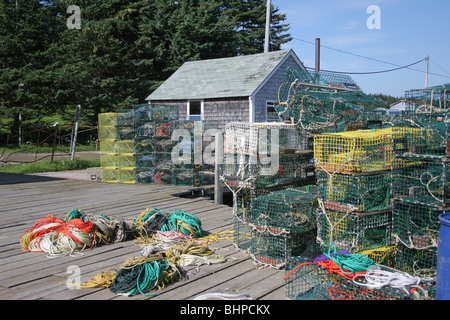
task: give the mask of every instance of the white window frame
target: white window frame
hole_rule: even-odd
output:
[[[282,122],[283,120],[278,115],[278,119],[276,121],[274,120],[269,120],[268,117],[268,108],[274,106],[275,106],[276,102],[271,100],[266,100],[265,110],[266,114],[266,122]]]
[[[201,115],[201,120],[204,120],[204,100],[188,100],[187,103],[187,107],[186,118],[187,120],[191,120],[190,117],[191,117],[190,110],[190,103],[193,102],[200,102],[201,108],[201,112],[200,117]],[[197,114],[196,116],[198,116]]]

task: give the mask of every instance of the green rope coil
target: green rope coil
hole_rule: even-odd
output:
[[[343,274],[350,275],[356,272],[363,272],[367,271],[369,267],[375,264],[374,261],[367,256],[362,254],[343,254],[336,252],[336,247],[334,243],[329,247],[328,253],[324,253],[327,257],[335,262],[340,268]],[[333,254],[331,254],[331,250],[333,247]],[[350,271],[346,272],[345,270]]]

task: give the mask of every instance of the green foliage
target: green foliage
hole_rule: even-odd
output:
[[[402,99],[400,98],[394,97],[389,95],[385,95],[380,93],[381,94],[369,94],[372,96],[385,102],[386,102],[387,107],[388,107],[392,104],[397,102]]]
[[[100,159],[79,159],[75,158],[74,160],[66,159],[60,159],[52,161],[41,161],[32,163],[14,164],[7,164],[0,167],[0,172],[8,173],[23,174],[27,174],[47,172],[53,172],[75,170],[81,170],[93,167],[100,167]]]
[[[179,1],[157,0],[58,0],[50,1],[28,0],[0,1],[0,119],[12,119],[1,124],[11,126],[11,134],[18,134],[18,114],[21,113],[23,124],[38,125],[44,116],[61,113],[66,121],[73,122],[75,105],[81,105],[81,121],[87,125],[96,125],[98,113],[128,108],[135,104],[144,103],[146,97],[186,61],[225,57],[263,52],[266,4],[266,0],[187,0]],[[287,17],[278,13],[278,9],[273,7],[271,30],[271,50],[279,50],[282,44],[290,41],[289,26],[282,23]],[[67,20],[72,14],[66,10],[71,4],[81,8],[81,29],[68,29]]]

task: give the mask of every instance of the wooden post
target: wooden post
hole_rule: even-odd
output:
[[[214,198],[215,204],[223,204],[223,194],[222,185],[220,179],[220,166],[223,162],[223,148],[224,150],[223,141],[223,137],[221,132],[217,132],[215,135],[215,177]]]
[[[319,81],[320,63],[320,38],[316,38],[316,43],[315,60],[315,80],[316,84],[319,84],[320,79]]]
[[[58,125],[57,123],[53,126],[55,127],[53,143],[52,153],[51,158],[52,163],[54,159],[55,148],[56,146],[57,133],[58,129]]]
[[[267,0],[266,16],[265,41],[264,53],[268,53],[269,52],[270,36],[270,30],[271,12],[271,0]]]
[[[78,129],[79,123],[79,119],[81,106],[79,105],[77,105],[76,110],[75,120],[73,137],[72,141],[71,152],[71,160],[74,160],[76,144]]]

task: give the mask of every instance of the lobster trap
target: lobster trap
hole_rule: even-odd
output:
[[[387,246],[392,244],[392,210],[386,210],[357,213],[353,213],[326,209],[322,206],[317,212],[317,222],[318,234],[317,239],[324,251],[334,245],[336,246],[337,250],[346,250],[354,253],[366,250]]]
[[[116,167],[103,167],[102,170],[102,180],[103,182],[114,183],[118,183],[120,182],[119,169]]]
[[[408,159],[408,165],[393,170],[392,175],[392,195],[395,199],[409,202],[433,205],[439,207],[445,207],[450,205],[450,160],[446,158],[429,159],[425,158],[410,160],[412,159]]]
[[[437,254],[436,250],[424,249],[419,249],[411,248],[400,243],[396,246],[395,261],[395,269],[408,273],[414,276],[421,277],[436,277],[437,263]]]
[[[256,158],[244,154],[238,155],[225,155],[223,162],[220,166],[222,179],[227,186],[231,188],[267,188],[279,185],[296,183],[305,185],[315,183],[315,170],[312,151],[306,151],[292,154],[276,154],[269,157],[260,157]]]
[[[318,205],[318,191],[314,185],[299,189],[289,189],[272,192],[270,194],[258,197],[251,200],[251,210],[249,216],[248,222],[253,228],[259,232],[266,232],[275,236],[284,234],[308,232],[316,228],[315,212]]]
[[[415,89],[409,90],[405,92],[405,100],[407,104],[406,112],[410,113],[419,113],[424,114],[441,113],[445,113],[449,111],[450,103],[450,86],[446,84],[427,88],[419,89]]]
[[[392,128],[385,129],[352,131],[317,135],[314,141],[314,155],[317,170],[324,171],[330,173],[351,174],[365,172],[370,172],[395,169],[404,161],[396,158],[393,149],[393,142],[397,132]]]
[[[367,174],[353,174],[351,175],[337,174],[330,175],[323,171],[317,171],[317,183],[320,189],[325,208],[331,210],[338,210],[348,212],[359,212],[383,210],[391,207],[391,172],[383,172]]]
[[[403,125],[394,129],[398,132],[397,137],[394,141],[394,149],[396,154],[401,156],[418,157],[423,156],[446,157],[450,155],[450,132],[449,119],[447,114],[427,113],[404,113],[402,116]]]
[[[352,279],[348,279],[340,275],[329,270],[321,261],[305,262],[303,258],[296,258],[291,259],[285,272],[286,274],[284,278],[286,296],[292,300],[402,300],[420,300],[429,299],[434,296],[434,283],[431,281],[422,281],[418,284],[407,285],[403,288],[399,288],[389,283],[383,286],[378,285],[372,287],[373,282],[368,282],[368,280],[379,279],[384,282],[389,275],[397,271],[385,266],[379,265],[369,267],[367,271],[360,274]]]
[[[226,125],[225,130],[226,138],[224,146],[224,150],[225,155],[243,154],[252,156],[256,158],[260,156],[266,156],[270,154],[287,153],[293,153],[297,151],[313,150],[313,142],[312,137],[307,132],[300,130],[297,126],[289,124],[271,122],[267,123],[255,123],[231,122]]]
[[[100,163],[101,167],[118,167],[118,155],[115,153],[101,153],[100,156]]]
[[[347,75],[330,73],[322,71],[318,73],[314,73],[309,71],[291,68],[287,68],[285,75],[285,82],[279,87],[278,103],[275,107],[280,117],[292,123],[309,132],[317,134],[327,132],[339,132],[346,131],[347,126],[361,123],[361,116],[364,109],[371,109],[386,105],[384,102],[369,95],[364,94],[352,78]]]
[[[439,235],[440,225],[438,217],[447,211],[432,205],[423,204],[419,203],[415,203],[394,199],[393,208],[393,235],[397,243],[400,243],[411,249],[437,251]]]
[[[261,230],[252,226],[251,231],[249,249],[249,254],[256,264],[264,265],[279,269],[284,268],[289,258],[293,256],[297,256],[308,255],[316,242],[316,230],[314,229],[304,232],[292,232],[288,234],[274,235],[264,230]]]
[[[338,97],[340,93],[330,93],[319,91],[303,91],[295,93],[288,101],[279,102],[275,107],[280,117],[291,122],[293,124],[304,130],[315,134],[345,131],[346,127],[351,124],[357,123],[361,123],[361,115],[363,111],[362,107],[343,101]]]

